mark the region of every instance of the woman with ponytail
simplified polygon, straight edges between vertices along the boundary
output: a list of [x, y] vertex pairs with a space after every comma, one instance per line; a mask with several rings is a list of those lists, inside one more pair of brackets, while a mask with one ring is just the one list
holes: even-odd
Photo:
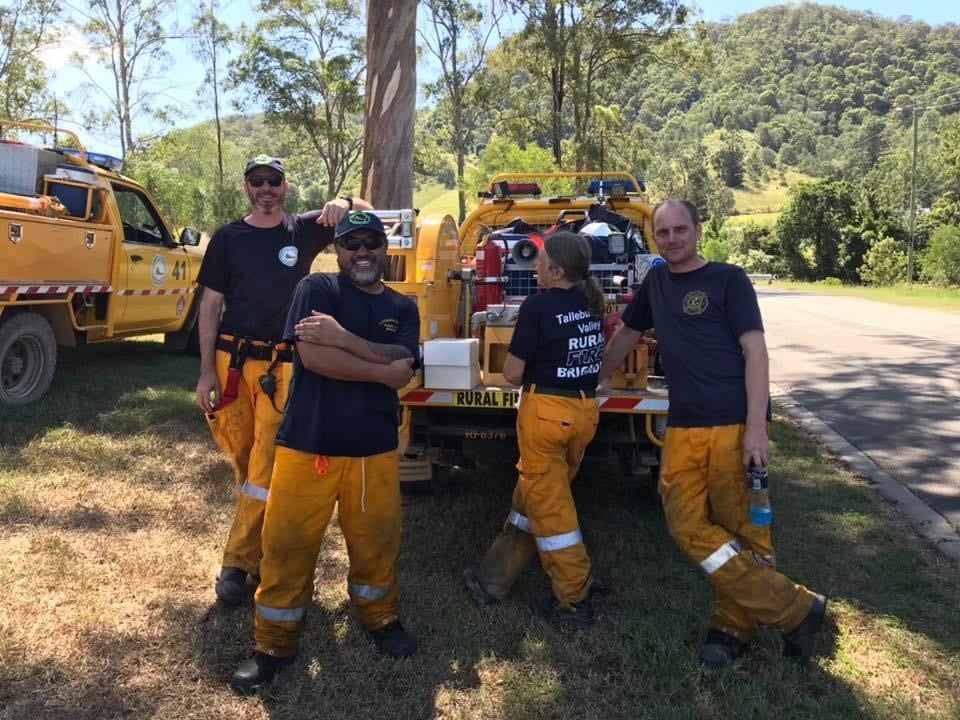
[[596, 388], [604, 350], [603, 320], [604, 298], [598, 283], [589, 274], [591, 251], [586, 238], [564, 230], [548, 236], [537, 260], [538, 281], [544, 291], [526, 298], [521, 305], [503, 373], [508, 381], [523, 387], [518, 412], [517, 433], [520, 452], [519, 475], [506, 525], [478, 567], [464, 571], [466, 589], [478, 604], [487, 605], [505, 598], [518, 575], [537, 553], [552, 582], [553, 594], [531, 605], [534, 614], [555, 625], [586, 628], [594, 623], [591, 595], [591, 563], [582, 539], [570, 484], [580, 465], [586, 447], [594, 437], [599, 417]]

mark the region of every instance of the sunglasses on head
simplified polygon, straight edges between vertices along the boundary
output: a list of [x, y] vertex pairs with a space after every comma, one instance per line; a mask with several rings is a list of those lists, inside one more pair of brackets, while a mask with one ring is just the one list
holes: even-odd
[[384, 243], [384, 238], [379, 235], [369, 235], [363, 236], [349, 235], [337, 241], [338, 245], [348, 251], [353, 252], [359, 250], [361, 245], [367, 249], [373, 251], [381, 248]]
[[277, 175], [272, 175], [270, 176], [265, 176], [249, 178], [247, 180], [249, 185], [255, 188], [261, 187], [264, 183], [268, 183], [272, 187], [276, 188], [281, 186], [283, 182], [283, 178]]

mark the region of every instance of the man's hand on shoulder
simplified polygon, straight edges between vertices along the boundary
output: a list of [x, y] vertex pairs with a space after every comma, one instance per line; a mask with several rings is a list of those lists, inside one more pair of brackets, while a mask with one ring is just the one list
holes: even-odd
[[371, 204], [360, 198], [353, 198], [349, 200], [345, 198], [338, 198], [325, 203], [320, 215], [315, 222], [328, 227], [335, 227], [346, 215], [349, 211], [370, 211], [374, 209]]

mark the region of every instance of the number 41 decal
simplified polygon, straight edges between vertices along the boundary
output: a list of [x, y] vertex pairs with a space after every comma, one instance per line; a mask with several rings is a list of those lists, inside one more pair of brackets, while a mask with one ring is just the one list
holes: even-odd
[[174, 268], [172, 272], [172, 277], [177, 280], [184, 279], [187, 277], [187, 264], [185, 260], [175, 262]]

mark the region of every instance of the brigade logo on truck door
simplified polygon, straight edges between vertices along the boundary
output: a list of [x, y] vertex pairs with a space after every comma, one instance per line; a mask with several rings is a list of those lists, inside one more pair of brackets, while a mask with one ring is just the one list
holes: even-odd
[[155, 286], [160, 286], [165, 282], [167, 275], [167, 262], [165, 257], [161, 255], [155, 255], [152, 264], [152, 281]]

